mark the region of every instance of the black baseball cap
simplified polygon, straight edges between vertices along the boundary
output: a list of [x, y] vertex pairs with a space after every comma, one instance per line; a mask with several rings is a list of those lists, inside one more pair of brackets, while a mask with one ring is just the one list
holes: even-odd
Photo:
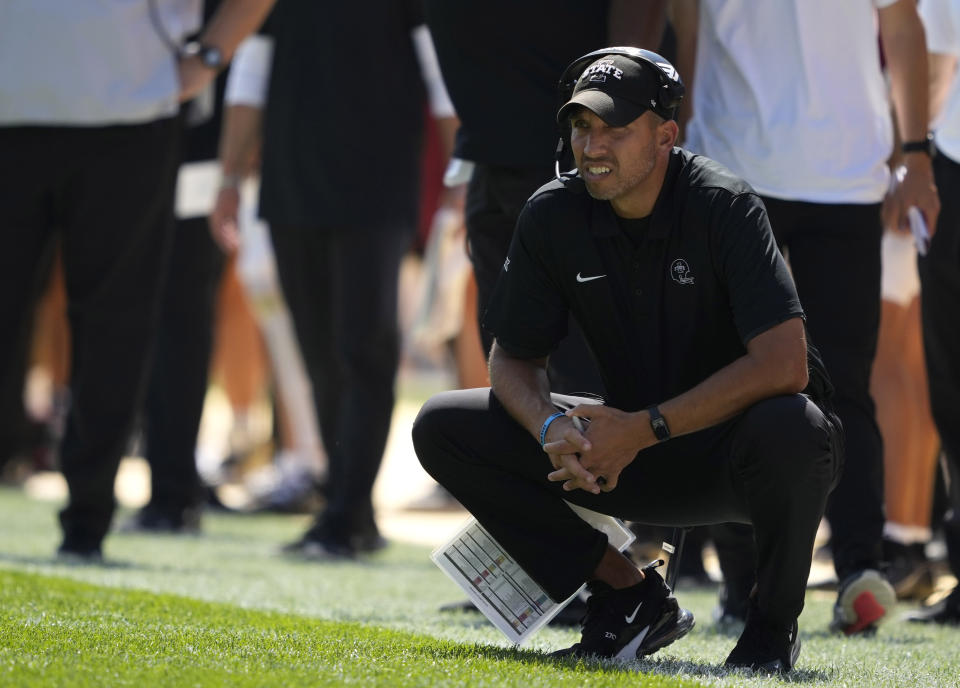
[[624, 55], [605, 55], [591, 63], [581, 74], [568, 101], [558, 111], [557, 122], [562, 125], [578, 104], [589, 109], [611, 126], [625, 126], [648, 110], [656, 110], [658, 91], [661, 87], [660, 81], [651, 69]]

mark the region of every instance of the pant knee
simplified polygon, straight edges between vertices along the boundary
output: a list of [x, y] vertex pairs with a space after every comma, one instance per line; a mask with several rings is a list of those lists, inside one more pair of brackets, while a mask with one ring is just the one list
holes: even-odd
[[422, 406], [412, 426], [412, 439], [415, 452], [423, 468], [441, 484], [445, 484], [445, 475], [462, 472], [465, 463], [471, 463], [476, 457], [476, 447], [486, 426], [489, 390], [469, 389], [443, 392], [433, 396]]
[[838, 451], [837, 431], [832, 422], [813, 402], [803, 395], [790, 395], [777, 397], [759, 402], [746, 411], [741, 421], [741, 454], [744, 461], [757, 467], [763, 467], [777, 472], [787, 479], [801, 476], [816, 466], [836, 463]]
[[440, 453], [438, 449], [442, 434], [443, 420], [443, 406], [436, 402], [437, 396], [430, 398], [421, 408], [412, 426], [411, 434], [414, 450], [423, 468], [432, 476], [436, 477], [433, 468]]

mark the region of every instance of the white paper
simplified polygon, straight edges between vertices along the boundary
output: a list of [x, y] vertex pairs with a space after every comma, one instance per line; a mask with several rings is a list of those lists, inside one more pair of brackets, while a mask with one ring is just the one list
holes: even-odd
[[[487, 532], [472, 516], [450, 541], [436, 549], [431, 556], [436, 565], [464, 590], [475, 605], [511, 642], [522, 644], [547, 623], [572, 599], [583, 590], [583, 586], [561, 603], [554, 602], [547, 594]], [[570, 504], [572, 509], [595, 528], [607, 534], [609, 543], [622, 552], [636, 537], [617, 519]]]
[[922, 213], [916, 206], [910, 206], [907, 211], [908, 219], [918, 254], [925, 257], [929, 244], [929, 233], [926, 222]]
[[176, 217], [184, 219], [209, 215], [213, 209], [219, 189], [220, 179], [220, 167], [217, 161], [198, 162], [186, 163], [180, 166], [176, 185], [175, 208]]

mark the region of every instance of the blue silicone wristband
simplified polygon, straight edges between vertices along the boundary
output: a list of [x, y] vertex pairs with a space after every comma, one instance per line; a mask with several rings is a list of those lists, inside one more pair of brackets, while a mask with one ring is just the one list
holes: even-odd
[[548, 430], [553, 421], [560, 417], [564, 416], [566, 414], [562, 412], [556, 412], [545, 420], [541, 428], [540, 433], [540, 443], [542, 447], [545, 442], [545, 438]]

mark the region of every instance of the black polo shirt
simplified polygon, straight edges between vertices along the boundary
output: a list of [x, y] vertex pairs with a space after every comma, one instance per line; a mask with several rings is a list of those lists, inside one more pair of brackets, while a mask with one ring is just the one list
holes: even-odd
[[526, 358], [547, 356], [565, 335], [568, 311], [578, 320], [600, 368], [611, 405], [631, 412], [671, 398], [689, 389], [745, 353], [747, 341], [768, 329], [803, 313], [791, 276], [777, 247], [764, 206], [750, 186], [713, 160], [675, 148], [649, 223], [630, 223], [625, 232], [609, 203], [591, 198], [579, 178], [551, 182], [532, 195], [520, 216], [507, 259], [483, 322], [509, 354]]

